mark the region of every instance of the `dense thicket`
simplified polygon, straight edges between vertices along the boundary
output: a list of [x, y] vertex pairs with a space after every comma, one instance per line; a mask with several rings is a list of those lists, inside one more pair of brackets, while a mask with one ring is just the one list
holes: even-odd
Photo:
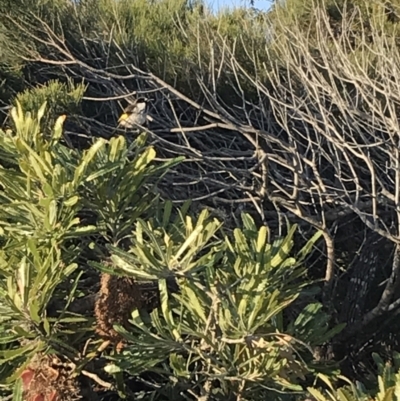
[[[399, 349], [400, 192], [399, 145], [400, 54], [398, 41], [400, 1], [280, 1], [268, 12], [242, 8], [213, 15], [201, 1], [87, 0], [0, 1], [0, 106], [3, 129], [0, 142], [1, 233], [1, 307], [4, 313], [0, 378], [8, 386], [21, 376], [25, 398], [37, 401], [55, 399], [65, 393], [103, 399], [141, 394], [148, 399], [303, 399], [308, 390], [318, 399], [351, 399], [377, 393], [376, 376], [385, 377], [376, 399], [394, 397]], [[138, 95], [151, 98], [146, 138], [116, 128], [121, 109]], [[35, 387], [38, 366], [45, 366], [39, 374], [63, 385], [43, 394]], [[347, 383], [337, 381], [339, 371], [367, 388], [329, 389], [330, 381], [339, 387]], [[112, 341], [117, 351], [97, 348], [89, 339]], [[312, 385], [330, 390], [322, 397]]]

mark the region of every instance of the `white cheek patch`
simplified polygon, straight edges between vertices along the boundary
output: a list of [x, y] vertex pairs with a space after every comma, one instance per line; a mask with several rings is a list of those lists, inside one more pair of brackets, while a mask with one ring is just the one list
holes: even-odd
[[137, 112], [139, 112], [143, 111], [146, 107], [146, 103], [145, 102], [137, 104], [135, 108]]

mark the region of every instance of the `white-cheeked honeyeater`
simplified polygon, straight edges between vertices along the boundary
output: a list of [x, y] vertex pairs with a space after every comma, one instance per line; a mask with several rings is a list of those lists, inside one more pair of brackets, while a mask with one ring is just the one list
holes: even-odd
[[138, 128], [138, 126], [144, 126], [148, 118], [148, 99], [143, 97], [139, 97], [141, 98], [136, 99], [133, 103], [129, 105], [124, 109], [123, 113], [118, 120], [119, 126], [129, 129], [134, 128]]

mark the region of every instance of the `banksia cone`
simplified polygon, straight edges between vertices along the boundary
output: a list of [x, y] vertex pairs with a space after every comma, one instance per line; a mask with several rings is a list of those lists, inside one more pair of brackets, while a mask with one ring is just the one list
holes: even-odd
[[102, 338], [118, 344], [118, 349], [121, 349], [122, 343], [122, 338], [113, 328], [113, 324], [118, 324], [128, 329], [132, 311], [136, 309], [141, 309], [145, 310], [149, 313], [160, 305], [160, 301], [159, 290], [156, 282], [139, 283], [132, 278], [124, 277], [119, 277], [109, 274], [103, 273], [101, 277], [101, 287], [95, 305], [95, 314], [97, 322], [96, 331]]
[[59, 359], [54, 356], [38, 354], [31, 362], [21, 375], [23, 390], [23, 397], [24, 401], [72, 401], [81, 399], [79, 387], [75, 379], [71, 377], [71, 369], [66, 369]]
[[[95, 303], [96, 331], [104, 340], [108, 340], [117, 345], [117, 350], [121, 350], [123, 343], [123, 338], [113, 329], [113, 325], [120, 325], [129, 331], [129, 322], [133, 310], [137, 309], [141, 310], [145, 310], [149, 313], [159, 306], [160, 302], [160, 295], [157, 281], [145, 282], [138, 282], [134, 278], [126, 277], [122, 277], [105, 273], [101, 273], [100, 289]], [[171, 292], [175, 292], [179, 290], [178, 286], [175, 279], [168, 279], [168, 287]]]
[[126, 328], [128, 327], [128, 321], [133, 310], [141, 307], [141, 298], [140, 291], [137, 284], [134, 279], [125, 277], [119, 277], [103, 273], [101, 277], [101, 287], [95, 305], [95, 314], [97, 321], [96, 331], [103, 339], [118, 342], [122, 340], [121, 336], [113, 329], [113, 324], [119, 324]]

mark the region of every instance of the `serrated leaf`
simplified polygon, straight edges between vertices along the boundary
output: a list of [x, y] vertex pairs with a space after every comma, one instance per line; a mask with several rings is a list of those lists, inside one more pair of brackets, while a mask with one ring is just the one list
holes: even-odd
[[8, 362], [16, 358], [21, 356], [30, 351], [31, 351], [37, 347], [38, 346], [34, 343], [28, 343], [28, 344], [20, 346], [17, 347], [19, 348], [8, 350], [0, 350], [0, 364]]

